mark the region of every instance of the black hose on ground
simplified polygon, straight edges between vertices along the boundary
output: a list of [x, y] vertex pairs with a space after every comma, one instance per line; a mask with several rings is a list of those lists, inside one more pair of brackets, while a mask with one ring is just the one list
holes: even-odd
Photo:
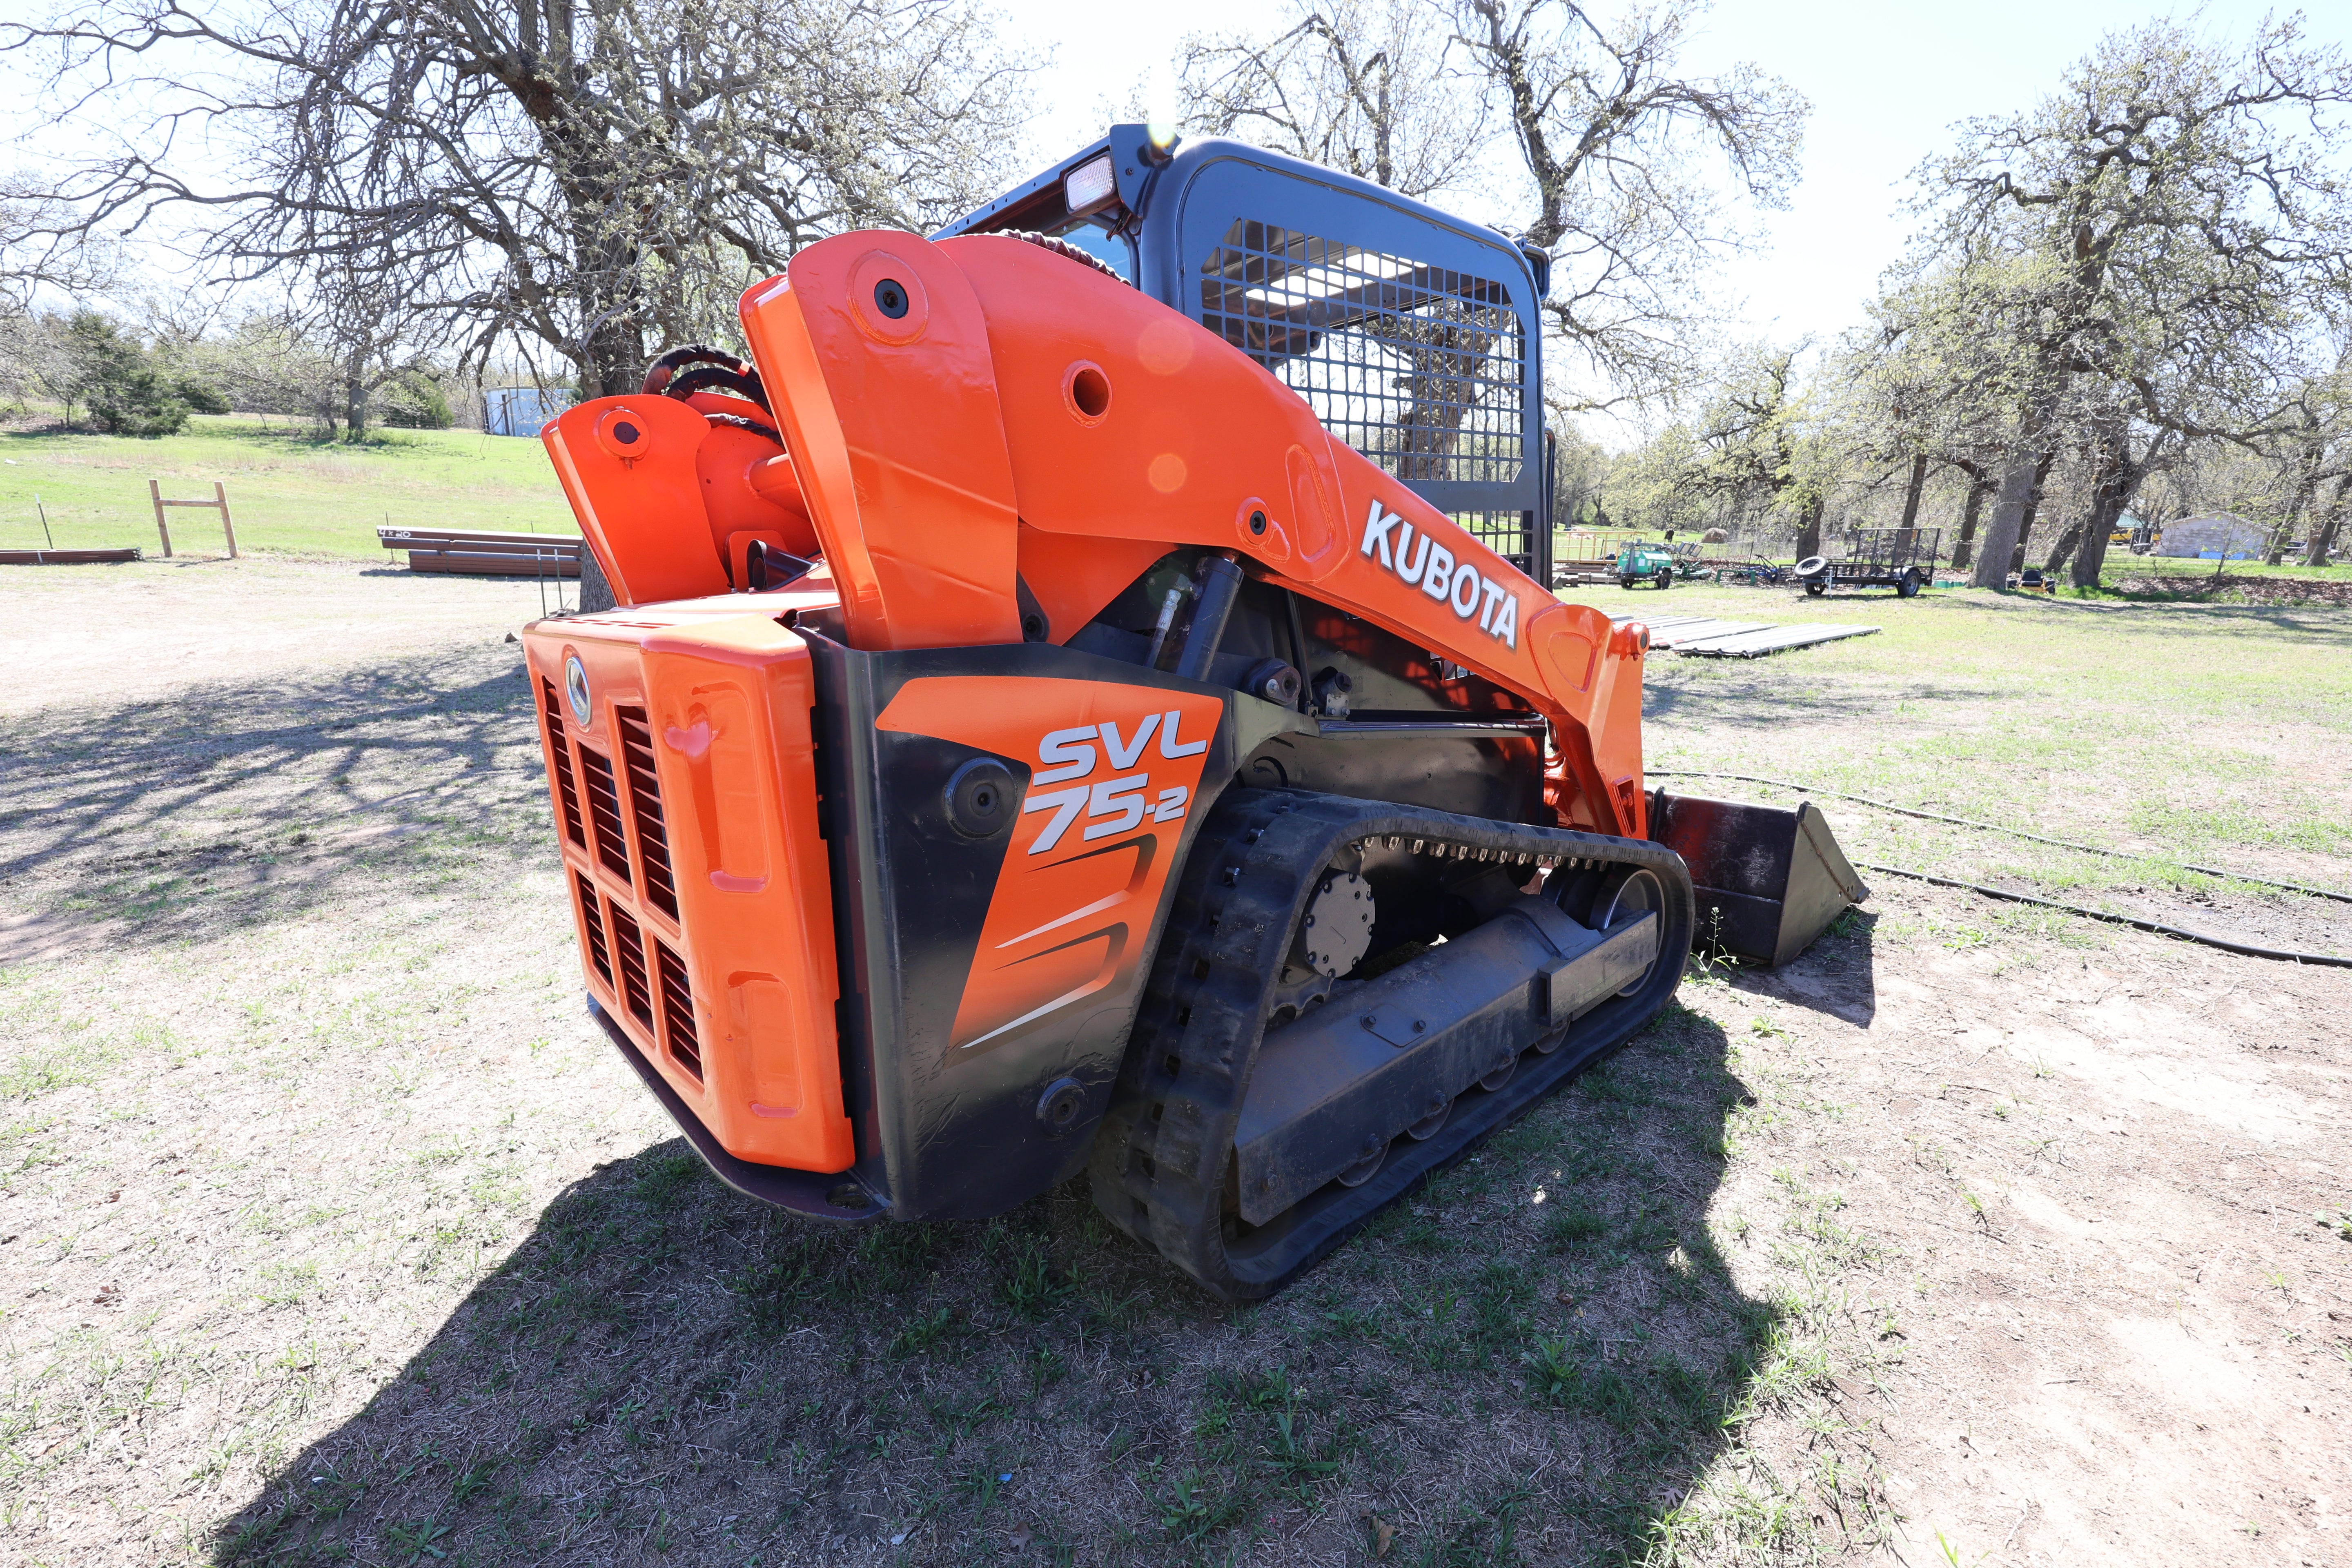
[[1864, 869], [1911, 879], [1944, 887], [1971, 891], [1990, 898], [2040, 907], [2201, 943], [2242, 955], [2329, 967], [2352, 968], [2352, 958], [2269, 947], [2173, 926], [2142, 917], [2106, 911], [1911, 869], [1856, 860], [1850, 863]]
[[2060, 840], [2007, 826], [1942, 815], [1794, 782], [1747, 774], [1673, 770], [1648, 770], [1654, 776], [1718, 779], [1752, 783], [1858, 804], [1900, 815], [2013, 837], [2069, 850], [2109, 858], [2149, 861], [2245, 884], [2287, 890], [2344, 903], [2352, 903], [2352, 893], [2274, 880], [2170, 858], [2160, 855], [2143, 855]]

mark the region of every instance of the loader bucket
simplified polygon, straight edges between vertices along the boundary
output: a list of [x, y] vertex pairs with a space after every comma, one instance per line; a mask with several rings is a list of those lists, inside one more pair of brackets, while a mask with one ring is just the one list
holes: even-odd
[[1649, 819], [1651, 837], [1679, 853], [1690, 870], [1696, 895], [1696, 951], [1725, 952], [1775, 967], [1798, 956], [1849, 906], [1864, 901], [1869, 894], [1840, 848], [1823, 816], [1808, 801], [1793, 810], [1669, 794], [1662, 789], [1653, 793]]

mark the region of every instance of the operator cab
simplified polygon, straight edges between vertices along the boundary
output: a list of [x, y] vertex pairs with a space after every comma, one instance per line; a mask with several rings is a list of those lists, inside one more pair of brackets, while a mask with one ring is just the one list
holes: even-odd
[[1154, 141], [1144, 124], [1118, 124], [1102, 139], [930, 237], [1024, 230], [1057, 238], [1099, 258], [1126, 280], [1242, 350], [1306, 400], [1328, 429], [1541, 583], [1550, 580], [1549, 446], [1542, 426], [1539, 301], [1548, 289], [1549, 261], [1545, 253], [1363, 180], [1242, 142], [1214, 138], [1174, 146]]

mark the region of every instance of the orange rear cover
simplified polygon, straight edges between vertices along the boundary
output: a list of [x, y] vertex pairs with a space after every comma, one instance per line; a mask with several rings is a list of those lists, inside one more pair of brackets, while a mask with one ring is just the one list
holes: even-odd
[[[551, 747], [551, 788], [592, 993], [729, 1152], [749, 1161], [829, 1173], [853, 1163], [852, 1131], [844, 1108], [834, 1002], [838, 993], [827, 857], [818, 829], [812, 711], [815, 689], [806, 644], [767, 615], [691, 615], [686, 605], [533, 623], [524, 639]], [[570, 697], [575, 658], [589, 715], [583, 724]], [[681, 963], [685, 993], [664, 982], [665, 953]]]

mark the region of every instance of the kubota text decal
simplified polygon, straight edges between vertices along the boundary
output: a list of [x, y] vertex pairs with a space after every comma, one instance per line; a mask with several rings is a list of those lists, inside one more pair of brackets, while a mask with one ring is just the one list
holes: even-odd
[[1473, 563], [1456, 561], [1451, 550], [1424, 532], [1417, 535], [1412, 524], [1372, 500], [1360, 545], [1360, 554], [1376, 560], [1408, 585], [1415, 585], [1465, 621], [1475, 620], [1480, 629], [1516, 651], [1518, 606], [1516, 595], [1501, 582], [1483, 577]]
[[1032, 1024], [1062, 1031], [1082, 1023], [1087, 1003], [1131, 981], [1162, 899], [1223, 703], [1217, 697], [1081, 680], [992, 677], [926, 677], [908, 682], [877, 718], [877, 728], [933, 736], [984, 750], [1032, 771], [950, 1035], [950, 1059], [1019, 1039]]

